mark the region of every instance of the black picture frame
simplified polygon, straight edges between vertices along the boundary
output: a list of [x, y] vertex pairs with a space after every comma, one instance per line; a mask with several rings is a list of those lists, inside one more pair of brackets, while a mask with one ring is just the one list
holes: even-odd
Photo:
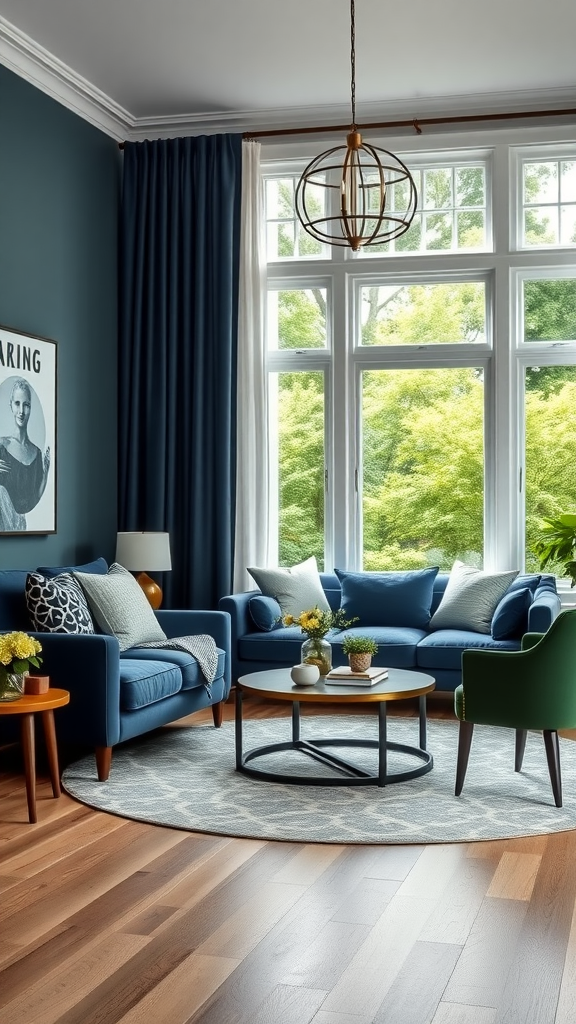
[[21, 536], [35, 534], [56, 533], [56, 457], [57, 343], [53, 340], [0, 325], [0, 535]]

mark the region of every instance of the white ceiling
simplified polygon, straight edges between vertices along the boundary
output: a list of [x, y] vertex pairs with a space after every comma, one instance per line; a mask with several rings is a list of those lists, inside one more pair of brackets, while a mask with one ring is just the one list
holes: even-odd
[[[0, 60], [116, 137], [129, 138], [211, 130], [229, 130], [350, 121], [350, 0], [173, 0], [0, 0]], [[358, 120], [576, 106], [576, 0], [447, 0], [408, 0], [385, 3], [380, 0], [356, 0], [356, 89]]]

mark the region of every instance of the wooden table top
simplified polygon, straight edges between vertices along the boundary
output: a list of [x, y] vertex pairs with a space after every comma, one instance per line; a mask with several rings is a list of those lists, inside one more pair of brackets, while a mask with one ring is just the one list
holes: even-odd
[[70, 699], [70, 695], [68, 691], [56, 688], [50, 688], [46, 693], [37, 695], [29, 694], [23, 694], [22, 697], [12, 701], [0, 702], [0, 715], [32, 713], [50, 710], [68, 704]]
[[276, 699], [302, 702], [351, 703], [359, 703], [390, 701], [422, 696], [435, 689], [435, 681], [433, 677], [420, 672], [390, 668], [385, 679], [371, 687], [348, 686], [330, 683], [322, 677], [312, 686], [299, 686], [293, 683], [289, 668], [283, 668], [250, 673], [240, 677], [237, 682], [243, 692]]

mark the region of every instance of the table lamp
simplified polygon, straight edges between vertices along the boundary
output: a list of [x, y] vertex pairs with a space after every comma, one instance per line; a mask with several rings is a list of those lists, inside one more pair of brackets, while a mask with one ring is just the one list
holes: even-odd
[[161, 572], [171, 570], [171, 562], [169, 538], [169, 534], [162, 532], [119, 532], [117, 536], [116, 561], [127, 569], [137, 574], [136, 578], [153, 609], [158, 609], [162, 601], [162, 591], [160, 587], [147, 573], [148, 571]]

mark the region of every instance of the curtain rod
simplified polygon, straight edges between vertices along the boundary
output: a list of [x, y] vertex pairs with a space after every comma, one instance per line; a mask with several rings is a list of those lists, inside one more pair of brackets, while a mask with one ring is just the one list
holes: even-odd
[[[555, 117], [563, 115], [576, 115], [576, 107], [567, 109], [483, 114], [444, 117], [418, 118], [383, 122], [373, 122], [366, 124], [358, 124], [357, 128], [362, 131], [374, 129], [413, 127], [418, 134], [422, 134], [422, 126], [449, 124], [468, 123], [482, 121], [505, 120], [524, 118], [540, 118]], [[347, 131], [351, 128], [349, 123], [344, 125], [334, 125], [293, 129], [282, 129], [244, 132], [242, 137], [245, 139], [302, 134], [315, 134], [323, 132], [334, 132]]]
[[[417, 134], [422, 134], [422, 126], [473, 123], [483, 121], [497, 121], [527, 118], [543, 118], [576, 115], [576, 108], [566, 108], [564, 109], [467, 115], [444, 117], [418, 118], [381, 122], [373, 122], [366, 124], [357, 124], [358, 130], [383, 129], [413, 127]], [[311, 127], [249, 131], [242, 133], [242, 138], [246, 140], [267, 137], [341, 132], [350, 130], [350, 123], [342, 125], [330, 125]], [[118, 142], [118, 148], [124, 149], [125, 142]]]

